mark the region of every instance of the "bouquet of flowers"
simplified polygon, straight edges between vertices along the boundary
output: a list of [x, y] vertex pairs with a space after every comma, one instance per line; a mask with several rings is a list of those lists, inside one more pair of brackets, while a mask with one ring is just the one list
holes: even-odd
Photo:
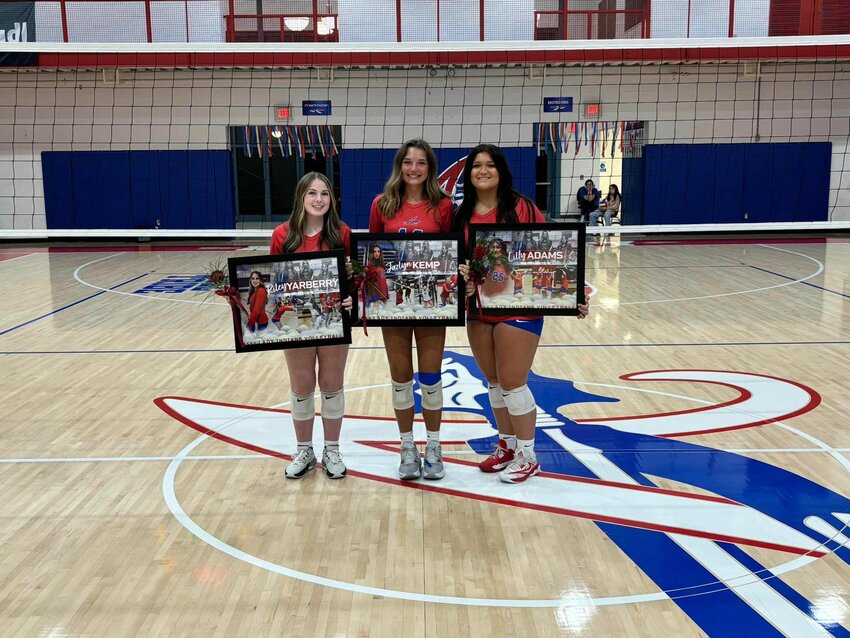
[[230, 305], [237, 334], [241, 340], [240, 310], [247, 315], [251, 314], [244, 305], [240, 297], [238, 289], [230, 284], [226, 266], [219, 261], [209, 265], [207, 269], [207, 279], [206, 277], [207, 290], [218, 296], [223, 297]]
[[477, 241], [473, 251], [472, 257], [469, 261], [469, 273], [468, 282], [473, 285], [475, 300], [479, 313], [483, 313], [479, 290], [480, 287], [484, 282], [489, 272], [494, 266], [506, 263], [508, 261], [507, 256], [504, 252], [496, 248], [496, 242], [480, 237]]

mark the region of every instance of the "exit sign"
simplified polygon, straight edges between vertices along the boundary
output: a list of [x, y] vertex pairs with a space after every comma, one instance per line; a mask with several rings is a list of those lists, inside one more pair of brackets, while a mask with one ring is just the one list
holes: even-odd
[[584, 115], [589, 118], [598, 118], [601, 113], [601, 108], [599, 103], [586, 103]]
[[289, 106], [281, 106], [276, 108], [276, 112], [275, 117], [276, 121], [288, 121], [291, 117], [291, 110]]

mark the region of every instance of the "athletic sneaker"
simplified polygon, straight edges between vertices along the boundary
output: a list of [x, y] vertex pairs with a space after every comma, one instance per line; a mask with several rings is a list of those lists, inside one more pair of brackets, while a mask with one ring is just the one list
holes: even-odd
[[496, 448], [488, 457], [479, 463], [479, 469], [484, 472], [491, 473], [499, 472], [506, 468], [514, 458], [515, 451], [509, 448], [505, 440], [500, 439]]
[[291, 462], [287, 467], [285, 471], [286, 478], [295, 479], [303, 478], [306, 474], [316, 466], [317, 460], [312, 447], [299, 450]]
[[445, 470], [442, 458], [442, 451], [439, 441], [427, 441], [425, 450], [423, 468], [422, 472], [425, 479], [433, 480], [442, 479], [445, 475]]
[[502, 482], [509, 483], [521, 483], [540, 472], [540, 466], [536, 459], [532, 460], [526, 459], [521, 451], [517, 451], [515, 455], [514, 459], [505, 469], [500, 472], [499, 477]]
[[347, 473], [347, 469], [342, 459], [338, 449], [331, 449], [325, 448], [323, 452], [322, 465], [328, 477], [332, 479], [340, 479], [345, 477]]
[[420, 478], [421, 470], [421, 460], [416, 444], [406, 441], [401, 443], [400, 454], [401, 461], [399, 468], [399, 478], [402, 480], [414, 480]]

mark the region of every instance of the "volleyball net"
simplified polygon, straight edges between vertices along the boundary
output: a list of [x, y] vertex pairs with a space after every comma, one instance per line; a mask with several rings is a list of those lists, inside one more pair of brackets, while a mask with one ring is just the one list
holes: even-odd
[[578, 220], [577, 190], [589, 179], [604, 195], [613, 183], [622, 194], [621, 225], [639, 231], [850, 228], [850, 36], [799, 38], [346, 44], [323, 43], [95, 44], [2, 43], [0, 77], [0, 238], [116, 236], [263, 236], [289, 215], [296, 182], [313, 169], [331, 177], [344, 221], [354, 228], [367, 228], [370, 203], [388, 178], [395, 150], [409, 138], [425, 138], [437, 151], [441, 184], [458, 202], [463, 196], [462, 164], [470, 148], [485, 141], [504, 149], [518, 189], [532, 198], [551, 221]]

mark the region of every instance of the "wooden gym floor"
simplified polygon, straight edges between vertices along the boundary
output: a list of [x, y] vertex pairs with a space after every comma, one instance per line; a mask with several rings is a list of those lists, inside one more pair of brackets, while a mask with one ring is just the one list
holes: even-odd
[[503, 485], [473, 465], [492, 443], [485, 393], [462, 328], [449, 329], [444, 370], [446, 479], [437, 482], [400, 484], [395, 478], [398, 446], [380, 331], [355, 329], [346, 375], [347, 401], [342, 447], [351, 475], [331, 482], [318, 470], [299, 482], [284, 480], [282, 471], [295, 444], [288, 413], [289, 385], [282, 353], [234, 354], [227, 306], [194, 289], [210, 263], [252, 249], [233, 245], [0, 246], [2, 403], [0, 426], [0, 632], [4, 636], [680, 636], [849, 635], [850, 617], [850, 429], [847, 425], [850, 360], [850, 242], [836, 237], [632, 241], [625, 237], [588, 247], [587, 277], [595, 292], [589, 321], [548, 317], [530, 383], [540, 409], [537, 445], [545, 473], [522, 486]]

